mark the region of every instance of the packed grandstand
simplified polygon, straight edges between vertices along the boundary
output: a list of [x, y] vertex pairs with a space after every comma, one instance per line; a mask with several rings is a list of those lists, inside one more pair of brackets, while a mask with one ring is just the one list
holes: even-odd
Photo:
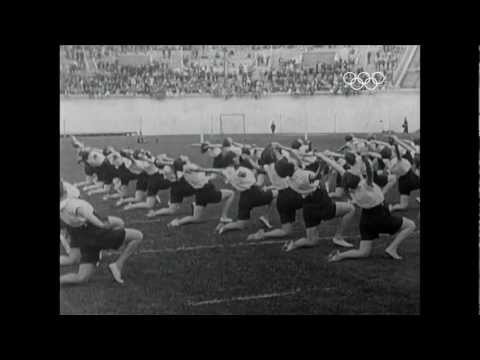
[[160, 45], [149, 46], [137, 45], [66, 45], [60, 47], [60, 95], [69, 96], [106, 97], [113, 96], [148, 96], [159, 98], [182, 96], [190, 94], [206, 94], [217, 97], [250, 96], [257, 98], [275, 93], [282, 93], [294, 95], [313, 95], [320, 91], [346, 95], [357, 93], [343, 83], [343, 74], [350, 71], [356, 73], [381, 71], [385, 76], [385, 83], [379, 88], [385, 90], [394, 87], [394, 79], [408, 47], [388, 45], [378, 46], [358, 46], [350, 45], [338, 46], [314, 45], [310, 46], [286, 45], [279, 46], [267, 45], [248, 46], [236, 45], [188, 45], [182, 46]]

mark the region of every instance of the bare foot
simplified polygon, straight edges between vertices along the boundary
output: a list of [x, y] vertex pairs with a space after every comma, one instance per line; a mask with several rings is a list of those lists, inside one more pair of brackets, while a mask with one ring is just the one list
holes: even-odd
[[342, 238], [336, 237], [335, 236], [332, 240], [335, 245], [336, 243], [336, 245], [348, 248], [352, 248], [353, 246], [354, 245], [346, 241]]
[[394, 251], [387, 248], [384, 252], [392, 258], [396, 260], [402, 260], [402, 257], [398, 255], [397, 251]]
[[110, 270], [115, 281], [121, 284], [125, 283], [121, 276], [121, 273], [116, 264], [117, 263], [112, 263], [108, 266]]
[[282, 250], [286, 251], [284, 252], [289, 252], [295, 249], [296, 249], [295, 241], [294, 240], [290, 240], [283, 245]]
[[247, 241], [258, 240], [262, 240], [264, 236], [264, 231], [265, 230], [261, 229], [259, 231], [253, 234], [248, 235], [247, 240]]
[[328, 255], [327, 260], [329, 262], [336, 262], [340, 260], [339, 254], [340, 256], [340, 252], [339, 250], [335, 250]]
[[150, 210], [146, 215], [148, 218], [152, 218], [152, 217], [156, 216], [156, 212], [154, 210]]

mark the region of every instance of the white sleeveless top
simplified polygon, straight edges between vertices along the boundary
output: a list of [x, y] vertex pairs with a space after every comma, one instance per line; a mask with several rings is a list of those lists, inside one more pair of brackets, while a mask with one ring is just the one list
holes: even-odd
[[320, 182], [318, 179], [311, 183], [309, 177], [316, 174], [311, 171], [301, 169], [297, 169], [294, 173], [288, 180], [289, 187], [298, 193], [305, 197], [314, 192], [318, 187]]
[[363, 209], [369, 209], [379, 205], [384, 202], [384, 196], [379, 186], [374, 183], [370, 187], [364, 178], [359, 183], [356, 189], [350, 192], [353, 202]]
[[389, 165], [389, 169], [391, 173], [399, 177], [404, 175], [408, 173], [408, 172], [411, 168], [411, 166], [410, 162], [406, 159], [402, 158], [400, 161], [396, 158], [395, 158], [390, 161]]
[[229, 167], [221, 171], [226, 176], [227, 182], [231, 184], [235, 189], [239, 191], [243, 191], [247, 190], [256, 183], [256, 179], [254, 173], [250, 169], [243, 167], [239, 167], [237, 170], [233, 167]]
[[190, 184], [193, 188], [198, 189], [200, 189], [204, 187], [208, 182], [210, 178], [204, 173], [206, 172], [192, 172], [190, 173], [186, 170], [192, 169], [196, 169], [200, 168], [197, 165], [193, 164], [187, 164], [182, 168], [184, 169], [183, 176], [184, 177], [186, 182]]
[[275, 165], [273, 162], [272, 164], [264, 165], [263, 167], [266, 172], [271, 183], [277, 190], [280, 190], [285, 189], [289, 187], [288, 179], [286, 178], [281, 178], [277, 173], [275, 170]]

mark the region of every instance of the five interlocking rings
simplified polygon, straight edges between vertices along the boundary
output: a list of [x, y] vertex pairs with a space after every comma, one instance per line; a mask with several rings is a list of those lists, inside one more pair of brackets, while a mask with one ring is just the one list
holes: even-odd
[[[382, 85], [385, 81], [385, 75], [380, 72], [375, 72], [371, 74], [364, 72], [359, 73], [358, 75], [352, 72], [348, 72], [343, 75], [343, 79], [344, 83], [354, 90], [360, 90], [364, 88], [371, 91], [375, 90], [379, 86], [377, 85]], [[369, 84], [373, 84], [375, 86], [369, 86]]]

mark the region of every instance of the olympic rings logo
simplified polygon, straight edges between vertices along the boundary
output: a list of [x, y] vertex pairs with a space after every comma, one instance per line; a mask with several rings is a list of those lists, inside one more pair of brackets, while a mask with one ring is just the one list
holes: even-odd
[[364, 72], [359, 73], [358, 75], [352, 72], [348, 72], [343, 75], [343, 80], [346, 85], [350, 86], [351, 89], [356, 90], [361, 90], [364, 88], [371, 91], [375, 90], [378, 86], [384, 84], [385, 80], [385, 75], [380, 72], [375, 72], [371, 74]]

